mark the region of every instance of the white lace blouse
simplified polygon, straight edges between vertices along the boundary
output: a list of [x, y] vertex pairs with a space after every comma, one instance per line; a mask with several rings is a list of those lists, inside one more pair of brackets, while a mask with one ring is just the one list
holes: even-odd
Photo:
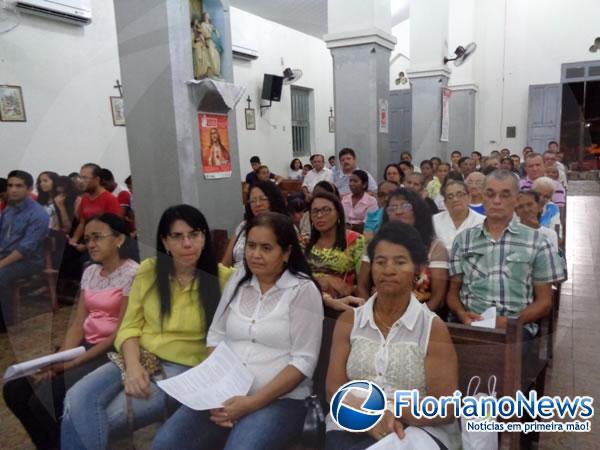
[[[425, 363], [433, 319], [438, 316], [412, 295], [405, 313], [392, 325], [387, 337], [384, 337], [375, 322], [373, 308], [376, 297], [376, 293], [362, 306], [354, 310], [354, 322], [350, 337], [351, 348], [346, 365], [347, 380], [366, 380], [373, 381], [382, 388], [392, 402], [395, 390], [418, 390], [422, 398], [427, 395]], [[424, 427], [450, 448], [455, 448], [457, 427], [455, 423], [448, 425]], [[338, 429], [329, 416], [326, 423], [328, 431]]]
[[274, 286], [265, 293], [261, 294], [259, 283], [255, 276], [241, 286], [233, 299], [231, 297], [245, 270], [241, 269], [227, 283], [207, 337], [207, 347], [214, 347], [224, 341], [232, 349], [255, 378], [249, 394], [255, 393], [271, 382], [276, 375], [289, 365], [296, 367], [306, 378], [293, 390], [282, 396], [282, 398], [302, 399], [311, 394], [312, 378], [319, 356], [323, 322], [323, 306], [320, 292], [312, 281], [295, 276], [288, 271], [284, 272]]

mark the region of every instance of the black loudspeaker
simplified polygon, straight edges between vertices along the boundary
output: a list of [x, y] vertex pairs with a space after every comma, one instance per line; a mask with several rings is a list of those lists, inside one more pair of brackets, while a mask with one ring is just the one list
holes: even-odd
[[281, 98], [281, 95], [283, 83], [283, 77], [275, 75], [268, 74], [264, 74], [263, 85], [261, 97], [262, 99], [266, 100], [279, 102]]

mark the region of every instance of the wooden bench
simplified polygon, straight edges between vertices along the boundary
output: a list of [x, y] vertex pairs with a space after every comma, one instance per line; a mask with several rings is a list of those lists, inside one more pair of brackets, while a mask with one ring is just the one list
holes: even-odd
[[302, 181], [296, 180], [286, 179], [279, 182], [279, 187], [283, 195], [286, 200], [290, 195], [294, 194], [303, 193], [302, 186]]
[[215, 254], [217, 261], [222, 261], [228, 242], [228, 235], [227, 230], [216, 229], [211, 230], [211, 235], [212, 243]]
[[[497, 379], [496, 388], [497, 398], [506, 395], [514, 397], [517, 390], [521, 389], [522, 382], [521, 378], [522, 328], [517, 319], [509, 319], [506, 330], [481, 328], [452, 323], [447, 323], [458, 357], [459, 373], [459, 389], [465, 396], [471, 378], [476, 375], [480, 376], [482, 381], [480, 389], [487, 390], [487, 380], [491, 375], [495, 375]], [[500, 449], [518, 449], [520, 445], [520, 433], [501, 433], [500, 438]]]

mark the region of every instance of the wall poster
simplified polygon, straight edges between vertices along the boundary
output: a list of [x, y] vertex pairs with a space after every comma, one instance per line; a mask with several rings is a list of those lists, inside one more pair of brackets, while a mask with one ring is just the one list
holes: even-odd
[[200, 135], [200, 144], [202, 164], [204, 175], [206, 179], [230, 178], [232, 171], [232, 164], [229, 149], [230, 146], [228, 138], [228, 116], [223, 114], [216, 114], [200, 112], [198, 116]]

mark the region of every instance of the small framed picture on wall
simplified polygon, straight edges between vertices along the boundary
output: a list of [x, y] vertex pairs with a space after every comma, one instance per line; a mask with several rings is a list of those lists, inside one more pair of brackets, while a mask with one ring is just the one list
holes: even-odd
[[21, 86], [0, 85], [0, 121], [13, 122], [26, 122], [26, 116]]
[[332, 116], [331, 116], [327, 119], [329, 119], [329, 133], [334, 133], [335, 131], [335, 118]]
[[113, 126], [126, 126], [125, 120], [123, 100], [123, 97], [119, 97], [111, 96], [110, 99], [111, 108], [113, 121]]
[[255, 110], [252, 108], [246, 108], [245, 111], [245, 121], [246, 129], [249, 130], [255, 130], [256, 128], [255, 115]]

